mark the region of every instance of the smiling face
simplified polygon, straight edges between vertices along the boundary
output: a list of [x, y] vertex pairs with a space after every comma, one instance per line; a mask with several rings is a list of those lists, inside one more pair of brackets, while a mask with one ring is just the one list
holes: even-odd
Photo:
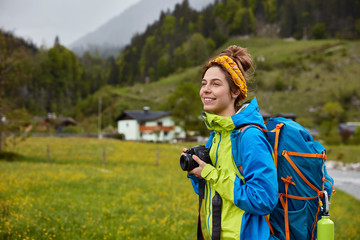
[[205, 111], [213, 112], [214, 114], [222, 116], [231, 116], [235, 114], [235, 109], [234, 105], [236, 97], [241, 93], [239, 91], [235, 92], [230, 92], [230, 87], [225, 74], [221, 68], [216, 66], [212, 66], [206, 71], [202, 80], [202, 86], [200, 90], [200, 96], [203, 103], [203, 107]]

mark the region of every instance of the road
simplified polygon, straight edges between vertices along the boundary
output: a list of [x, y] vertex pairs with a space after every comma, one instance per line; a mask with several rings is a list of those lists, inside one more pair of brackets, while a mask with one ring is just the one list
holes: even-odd
[[360, 163], [356, 164], [344, 165], [337, 163], [338, 162], [327, 161], [326, 166], [328, 174], [334, 179], [335, 187], [335, 189], [339, 189], [353, 196], [357, 199], [360, 200]]

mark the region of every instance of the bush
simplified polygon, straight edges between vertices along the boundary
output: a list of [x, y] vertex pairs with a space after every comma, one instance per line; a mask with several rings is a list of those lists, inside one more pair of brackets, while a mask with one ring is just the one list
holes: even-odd
[[276, 91], [281, 91], [285, 90], [287, 86], [286, 85], [286, 84], [283, 79], [279, 78], [277, 78], [275, 82], [275, 83], [274, 87]]
[[12, 152], [2, 151], [4, 152], [0, 152], [0, 160], [13, 161], [17, 159], [21, 159], [23, 157], [20, 154]]
[[121, 140], [125, 140], [125, 135], [121, 133], [113, 133], [115, 134], [111, 134], [110, 137], [116, 139]]
[[349, 141], [350, 144], [354, 144], [356, 145], [360, 144], [360, 127], [357, 127], [355, 132], [353, 136], [352, 135], [352, 139], [351, 137]]
[[321, 122], [320, 131], [320, 135], [323, 140], [328, 144], [333, 145], [340, 144], [341, 140], [341, 137], [337, 130], [337, 124], [331, 121], [326, 120]]
[[326, 28], [325, 23], [317, 23], [312, 27], [311, 32], [311, 34], [314, 39], [325, 39], [327, 36]]
[[67, 126], [61, 129], [62, 134], [63, 133], [65, 133], [78, 134], [83, 133], [83, 129], [81, 127], [75, 126]]
[[337, 145], [341, 143], [341, 139], [339, 135], [329, 135], [331, 136], [324, 137], [324, 140], [327, 144], [332, 145]]
[[272, 71], [274, 68], [273, 64], [269, 61], [263, 60], [265, 61], [257, 61], [256, 64], [256, 68], [260, 70], [268, 71]]

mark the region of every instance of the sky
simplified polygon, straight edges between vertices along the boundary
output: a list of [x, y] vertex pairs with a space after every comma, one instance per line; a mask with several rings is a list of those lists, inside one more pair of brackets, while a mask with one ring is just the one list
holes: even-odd
[[43, 45], [50, 48], [53, 44], [56, 36], [59, 36], [60, 43], [67, 46], [86, 34], [95, 30], [112, 18], [123, 12], [125, 10], [141, 0], [0, 0], [0, 27], [4, 30], [13, 32], [15, 35], [31, 41], [39, 47]]

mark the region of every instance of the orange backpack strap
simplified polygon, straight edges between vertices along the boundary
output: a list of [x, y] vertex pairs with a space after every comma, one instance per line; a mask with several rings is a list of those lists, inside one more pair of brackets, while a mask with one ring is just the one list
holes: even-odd
[[284, 123], [281, 123], [276, 125], [276, 128], [270, 131], [260, 127], [260, 126], [255, 124], [252, 126], [255, 126], [262, 130], [264, 132], [269, 132], [267, 133], [274, 132], [275, 134], [274, 153], [274, 160], [275, 166], [277, 169], [278, 155], [278, 149], [279, 141], [280, 131], [281, 129], [284, 125]]
[[[286, 239], [289, 240], [290, 240], [290, 230], [289, 226], [288, 211], [288, 199], [286, 196], [286, 200], [284, 209], [284, 213], [285, 229]], [[288, 188], [289, 184], [296, 185], [295, 183], [291, 181], [292, 177], [290, 176], [285, 177], [287, 178], [281, 177], [281, 180], [283, 180], [285, 185], [285, 191], [287, 197], [288, 192]], [[283, 206], [284, 206], [283, 200], [282, 202]]]
[[282, 154], [285, 158], [290, 164], [293, 168], [298, 174], [308, 185], [310, 187], [317, 193], [319, 194], [321, 191], [312, 184], [302, 173], [298, 168], [294, 162], [293, 162], [289, 156], [288, 152], [284, 150]]
[[247, 128], [251, 126], [252, 125], [246, 125], [246, 126], [239, 128], [238, 132], [244, 132]]
[[265, 132], [275, 132], [275, 136], [274, 151], [274, 160], [275, 166], [277, 169], [278, 155], [278, 149], [279, 141], [280, 131], [281, 129], [284, 125], [284, 123], [281, 123], [276, 125], [276, 129], [275, 127], [274, 129], [270, 131], [263, 129], [261, 129]]
[[274, 235], [274, 231], [270, 223], [269, 219], [269, 215], [265, 215], [264, 217], [268, 224], [270, 229], [271, 234]]
[[238, 168], [241, 174], [243, 174], [243, 170], [242, 166], [239, 166]]
[[263, 131], [268, 132], [266, 129], [264, 129], [260, 126], [256, 124], [248, 124], [250, 125], [246, 125], [240, 128], [239, 127], [239, 132], [243, 132], [249, 127], [253, 126], [258, 128]]

